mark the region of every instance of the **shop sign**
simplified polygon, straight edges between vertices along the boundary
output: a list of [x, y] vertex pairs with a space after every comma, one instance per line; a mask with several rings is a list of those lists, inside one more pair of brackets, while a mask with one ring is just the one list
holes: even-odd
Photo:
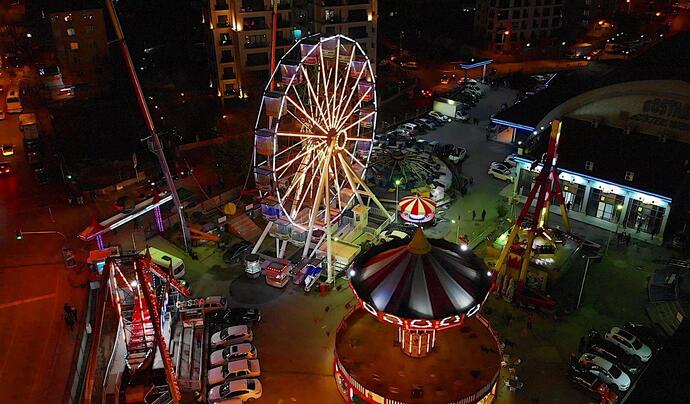
[[690, 103], [687, 103], [675, 100], [659, 98], [645, 100], [642, 107], [642, 112], [631, 116], [630, 120], [648, 124], [655, 126], [684, 131], [690, 130]]

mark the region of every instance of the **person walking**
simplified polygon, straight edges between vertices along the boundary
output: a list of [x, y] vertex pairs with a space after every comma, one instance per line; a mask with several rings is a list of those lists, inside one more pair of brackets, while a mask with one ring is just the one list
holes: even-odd
[[626, 246], [630, 246], [629, 245], [631, 241], [631, 234], [627, 233], [626, 232], [625, 240]]
[[534, 320], [535, 317], [534, 312], [530, 312], [527, 319], [527, 327], [530, 331], [532, 329]]
[[472, 210], [472, 221], [475, 221], [476, 217], [476, 211], [474, 210]]
[[486, 216], [486, 211], [484, 208], [481, 213], [481, 221], [484, 221]]

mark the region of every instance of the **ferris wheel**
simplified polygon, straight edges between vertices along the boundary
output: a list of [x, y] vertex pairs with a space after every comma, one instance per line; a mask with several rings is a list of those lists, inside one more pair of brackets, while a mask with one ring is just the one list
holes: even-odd
[[377, 111], [374, 74], [368, 57], [355, 41], [342, 35], [328, 36], [315, 35], [303, 39], [294, 45], [280, 60], [265, 89], [255, 128], [254, 168], [256, 185], [262, 197], [274, 199], [273, 210], [263, 203], [264, 215], [268, 220], [288, 222], [293, 236], [305, 232], [305, 256], [308, 251], [312, 232], [328, 228], [356, 201], [363, 204], [362, 195], [368, 195], [380, 209], [386, 211], [362, 180], [371, 154]]

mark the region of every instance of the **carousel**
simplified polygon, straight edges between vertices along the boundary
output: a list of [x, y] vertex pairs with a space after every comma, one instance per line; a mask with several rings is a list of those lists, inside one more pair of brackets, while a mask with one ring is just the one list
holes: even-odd
[[435, 216], [436, 206], [436, 202], [429, 198], [423, 197], [419, 195], [414, 195], [401, 198], [398, 207], [400, 212], [400, 216], [407, 222], [420, 224], [429, 222], [433, 220]]
[[411, 241], [396, 240], [375, 247], [357, 258], [351, 268], [351, 287], [359, 304], [342, 321], [336, 334], [335, 375], [340, 394], [346, 402], [399, 403], [488, 403], [494, 400], [500, 370], [501, 354], [497, 335], [478, 312], [494, 285], [494, 275], [473, 252], [461, 250], [458, 245], [439, 239], [427, 239], [420, 227]]

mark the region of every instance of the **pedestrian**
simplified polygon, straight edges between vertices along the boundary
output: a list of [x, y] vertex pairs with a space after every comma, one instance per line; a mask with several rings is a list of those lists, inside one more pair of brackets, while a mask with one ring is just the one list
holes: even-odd
[[66, 303], [65, 303], [63, 307], [64, 311], [65, 311], [65, 315], [70, 315], [71, 311], [71, 306]]
[[472, 175], [469, 179], [470, 186], [471, 185], [473, 185], [473, 179]]
[[534, 312], [530, 312], [527, 319], [527, 328], [531, 330], [533, 325], [534, 319]]
[[72, 319], [72, 320], [75, 324], [77, 321], [77, 311], [76, 307], [71, 307], [71, 311], [70, 315]]
[[484, 208], [481, 213], [481, 221], [484, 221], [486, 216], [486, 211]]
[[568, 212], [571, 210], [572, 204], [571, 202], [567, 202], [566, 204], [566, 208]]
[[476, 211], [474, 210], [472, 210], [472, 221], [475, 221], [476, 215]]
[[627, 233], [625, 239], [626, 246], [628, 246], [630, 244], [631, 240], [631, 234]]

